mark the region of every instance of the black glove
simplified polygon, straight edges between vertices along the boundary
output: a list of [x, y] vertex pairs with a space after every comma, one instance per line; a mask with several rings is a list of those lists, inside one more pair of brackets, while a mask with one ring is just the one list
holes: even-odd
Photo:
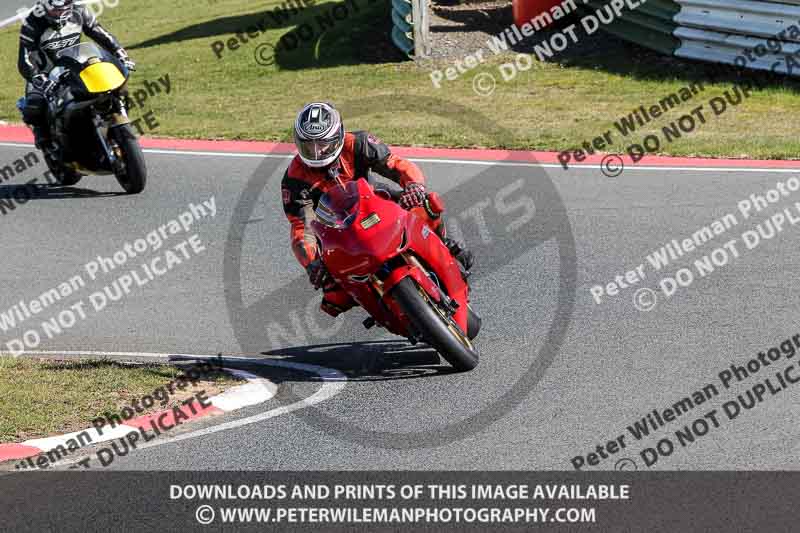
[[120, 49], [117, 51], [117, 55], [120, 60], [129, 71], [136, 71], [136, 63], [130, 59], [127, 53], [124, 49]]
[[311, 284], [317, 289], [324, 287], [333, 281], [327, 269], [321, 259], [317, 258], [308, 265], [306, 269]]
[[46, 74], [38, 74], [33, 77], [31, 81], [35, 88], [40, 91], [46, 96], [50, 95], [56, 86], [56, 83], [50, 80]]
[[409, 210], [415, 207], [423, 206], [426, 198], [425, 189], [424, 185], [417, 183], [409, 183], [405, 188], [399, 199], [399, 205], [404, 209]]

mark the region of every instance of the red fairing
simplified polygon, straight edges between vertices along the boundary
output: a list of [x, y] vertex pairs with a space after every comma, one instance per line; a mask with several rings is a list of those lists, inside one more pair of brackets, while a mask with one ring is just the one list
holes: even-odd
[[428, 202], [430, 209], [434, 214], [438, 215], [444, 212], [445, 207], [443, 202], [437, 193], [433, 192], [428, 194]]
[[[401, 243], [406, 213], [403, 209], [393, 202], [384, 200], [376, 195], [364, 181], [367, 189], [363, 189], [359, 183], [359, 210], [354, 222], [346, 229], [331, 228], [314, 221], [312, 225], [323, 246], [322, 257], [326, 265], [335, 278], [346, 278], [351, 275], [366, 275], [374, 273], [380, 266], [397, 254]], [[374, 211], [381, 220], [373, 226], [364, 229], [361, 222]]]
[[460, 304], [455, 314], [455, 320], [463, 331], [467, 331], [467, 316], [468, 286], [461, 276], [461, 272], [456, 259], [453, 257], [436, 232], [430, 229], [429, 220], [424, 208], [414, 208], [407, 217], [406, 225], [409, 238], [408, 246], [421, 261], [430, 267], [437, 276], [451, 298]]
[[[321, 257], [334, 279], [379, 323], [395, 334], [407, 336], [409, 323], [391, 297], [391, 289], [404, 278], [411, 276], [433, 301], [441, 301], [441, 295], [436, 284], [418, 264], [432, 271], [450, 297], [459, 304], [454, 318], [463, 331], [467, 331], [467, 310], [468, 288], [462, 277], [458, 265], [434, 229], [442, 221], [430, 219], [423, 207], [405, 211], [395, 203], [374, 192], [366, 180], [360, 179], [354, 184], [347, 184], [347, 189], [330, 203], [336, 205], [318, 207], [317, 218], [311, 225], [321, 244]], [[387, 263], [391, 264], [391, 270], [387, 272]], [[418, 258], [419, 263], [415, 263], [412, 257]]]

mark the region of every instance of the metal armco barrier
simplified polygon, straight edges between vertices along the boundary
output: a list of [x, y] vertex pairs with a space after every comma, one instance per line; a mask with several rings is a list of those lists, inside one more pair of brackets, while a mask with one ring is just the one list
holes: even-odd
[[679, 26], [711, 31], [769, 38], [777, 34], [783, 29], [800, 21], [800, 6], [745, 0], [676, 0], [681, 8], [675, 19]]
[[[675, 56], [719, 63], [734, 64], [736, 56], [742, 56], [743, 50], [753, 49], [756, 45], [765, 43], [765, 39], [680, 27], [675, 34], [683, 43], [675, 52]], [[746, 64], [750, 69], [767, 70], [797, 76], [800, 72], [800, 67], [789, 67], [788, 56], [800, 57], [800, 44], [783, 42], [781, 53], [768, 53], [761, 57], [753, 56], [754, 60], [745, 59]], [[798, 65], [800, 65], [800, 59], [796, 59]]]
[[[601, 29], [620, 38], [663, 53], [689, 59], [742, 66], [750, 69], [767, 70], [792, 76], [800, 76], [800, 31], [789, 31], [793, 26], [800, 29], [800, 0], [787, 0], [783, 2], [751, 0], [648, 0], [633, 11], [624, 11], [623, 16]], [[583, 14], [591, 13], [609, 2], [605, 0], [592, 0], [579, 8]], [[759, 54], [754, 52], [757, 46]]]

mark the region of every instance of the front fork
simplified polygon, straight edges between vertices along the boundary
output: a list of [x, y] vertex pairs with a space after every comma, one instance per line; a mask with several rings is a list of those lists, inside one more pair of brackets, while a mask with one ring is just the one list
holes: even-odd
[[113, 108], [109, 118], [110, 125], [106, 125], [106, 121], [95, 112], [93, 119], [97, 136], [100, 143], [103, 148], [111, 168], [116, 174], [122, 170], [120, 167], [123, 164], [121, 154], [110, 145], [108, 141], [109, 135], [112, 129], [123, 126], [131, 122], [127, 114], [127, 111], [123, 99], [119, 96], [115, 95], [112, 104]]
[[96, 135], [105, 155], [110, 167], [115, 171], [117, 170], [119, 158], [110, 145], [107, 138], [110, 128], [106, 125], [104, 120], [100, 117], [98, 113], [94, 111], [93, 116], [93, 122]]

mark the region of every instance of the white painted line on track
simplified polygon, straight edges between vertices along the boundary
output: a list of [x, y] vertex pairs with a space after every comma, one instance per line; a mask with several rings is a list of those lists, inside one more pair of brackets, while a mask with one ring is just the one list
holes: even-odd
[[211, 398], [210, 401], [211, 405], [225, 412], [234, 411], [248, 406], [260, 404], [273, 398], [277, 394], [278, 385], [266, 379], [246, 371], [223, 367], [224, 371], [247, 381], [246, 384], [237, 386], [227, 390]]
[[29, 143], [20, 143], [4, 142], [0, 142], [0, 146], [11, 147], [31, 148], [35, 146], [34, 145]]
[[[347, 380], [345, 375], [338, 370], [309, 364], [242, 356], [223, 355], [223, 359], [240, 361], [261, 366], [272, 366], [315, 374], [321, 378], [322, 386], [312, 395], [289, 405], [281, 406], [259, 414], [172, 437], [168, 437], [138, 446], [139, 450], [195, 438], [242, 427], [296, 411], [321, 403], [335, 396], [346, 386]], [[50, 351], [26, 351], [24, 355], [33, 356], [81, 355], [92, 356], [119, 356], [168, 359], [178, 357], [190, 358], [199, 361], [218, 359], [219, 355], [206, 355], [167, 353], [137, 352], [68, 351]], [[58, 461], [58, 465], [65, 466], [79, 463], [75, 460]], [[6, 352], [0, 352], [0, 356], [11, 356]]]
[[132, 431], [138, 431], [136, 427], [124, 424], [120, 424], [112, 427], [105, 427], [102, 434], [94, 427], [84, 429], [66, 434], [36, 439], [27, 440], [18, 444], [24, 446], [28, 446], [40, 449], [42, 454], [46, 453], [60, 446], [68, 447], [69, 440], [79, 440], [79, 435], [83, 434], [88, 435], [88, 441], [92, 444], [96, 444], [118, 439], [123, 438]]
[[280, 367], [317, 374], [322, 380], [323, 385], [315, 394], [292, 404], [278, 407], [272, 410], [245, 418], [180, 435], [160, 442], [155, 441], [139, 448], [144, 448], [162, 445], [207, 435], [252, 424], [305, 408], [325, 401], [335, 396], [346, 386], [346, 376], [337, 370], [303, 363], [297, 363], [274, 360], [252, 359], [240, 358], [246, 359], [248, 363]]
[[[660, 170], [671, 171], [708, 172], [779, 173], [800, 173], [800, 160], [797, 169], [775, 168], [731, 167], [702, 167], [680, 166], [639, 166], [627, 165], [624, 170], [645, 171]], [[411, 162], [487, 166], [521, 167], [536, 168], [552, 168], [563, 169], [562, 165], [554, 163], [546, 163], [503, 161], [489, 161], [425, 158], [408, 158]], [[157, 149], [144, 149], [143, 152], [158, 154], [224, 157], [289, 159], [295, 156], [292, 154], [217, 152], [169, 150]], [[600, 170], [600, 164], [595, 165], [571, 165], [568, 170]], [[8, 143], [0, 142], [0, 147], [16, 147], [31, 148], [33, 144], [21, 143]]]
[[[210, 404], [223, 412], [231, 412], [246, 407], [266, 402], [273, 398], [277, 392], [278, 386], [266, 379], [242, 370], [227, 368], [221, 368], [226, 372], [246, 380], [246, 384], [235, 386], [210, 399]], [[104, 426], [101, 434], [95, 426], [66, 434], [27, 440], [17, 444], [27, 447], [39, 448], [43, 454], [60, 446], [68, 447], [71, 440], [81, 441], [81, 435], [88, 435], [88, 441], [91, 445], [98, 444], [126, 437], [129, 433], [139, 431], [139, 427], [124, 423], [118, 425]], [[160, 413], [156, 412], [144, 416], [155, 417]], [[86, 444], [79, 447], [84, 448]]]
[[[346, 379], [344, 375], [336, 370], [308, 364], [269, 360], [241, 358], [236, 358], [255, 364], [282, 367], [316, 374], [321, 377], [323, 385], [316, 393], [309, 397], [288, 405], [277, 407], [271, 410], [244, 418], [179, 435], [172, 437], [168, 437], [138, 446], [139, 450], [175, 443], [224, 431], [231, 430], [267, 420], [321, 403], [337, 395], [346, 386]], [[77, 464], [78, 460], [69, 460], [59, 463], [60, 466], [67, 466]]]
[[195, 151], [186, 151], [157, 149], [143, 149], [145, 153], [176, 155], [212, 156], [217, 157], [229, 157], [252, 158], [260, 158], [291, 159], [295, 155], [291, 154], [253, 153], [241, 152], [217, 152]]
[[[769, 172], [792, 173], [800, 174], [800, 165], [795, 169], [742, 168], [732, 167], [681, 167], [659, 166], [629, 166], [625, 166], [625, 171], [632, 170], [663, 170], [686, 171], [709, 172]], [[445, 163], [467, 165], [478, 165], [520, 167], [553, 168], [564, 169], [560, 164], [504, 161], [497, 162], [493, 161], [458, 160], [440, 159], [427, 159], [411, 158], [410, 160], [418, 162]], [[600, 164], [596, 165], [580, 165], [570, 166], [568, 170], [600, 170]]]
[[[200, 359], [215, 359], [219, 357], [217, 354], [210, 355], [187, 354], [175, 352], [164, 353], [152, 352], [122, 352], [100, 351], [79, 351], [57, 350], [49, 350], [29, 351], [25, 350], [21, 356], [52, 356], [63, 355], [112, 356], [132, 356], [148, 358], [159, 358], [180, 357]], [[15, 357], [11, 352], [0, 350], [0, 357]], [[240, 354], [236, 355], [224, 356], [230, 358], [235, 358], [246, 357], [248, 354]]]

